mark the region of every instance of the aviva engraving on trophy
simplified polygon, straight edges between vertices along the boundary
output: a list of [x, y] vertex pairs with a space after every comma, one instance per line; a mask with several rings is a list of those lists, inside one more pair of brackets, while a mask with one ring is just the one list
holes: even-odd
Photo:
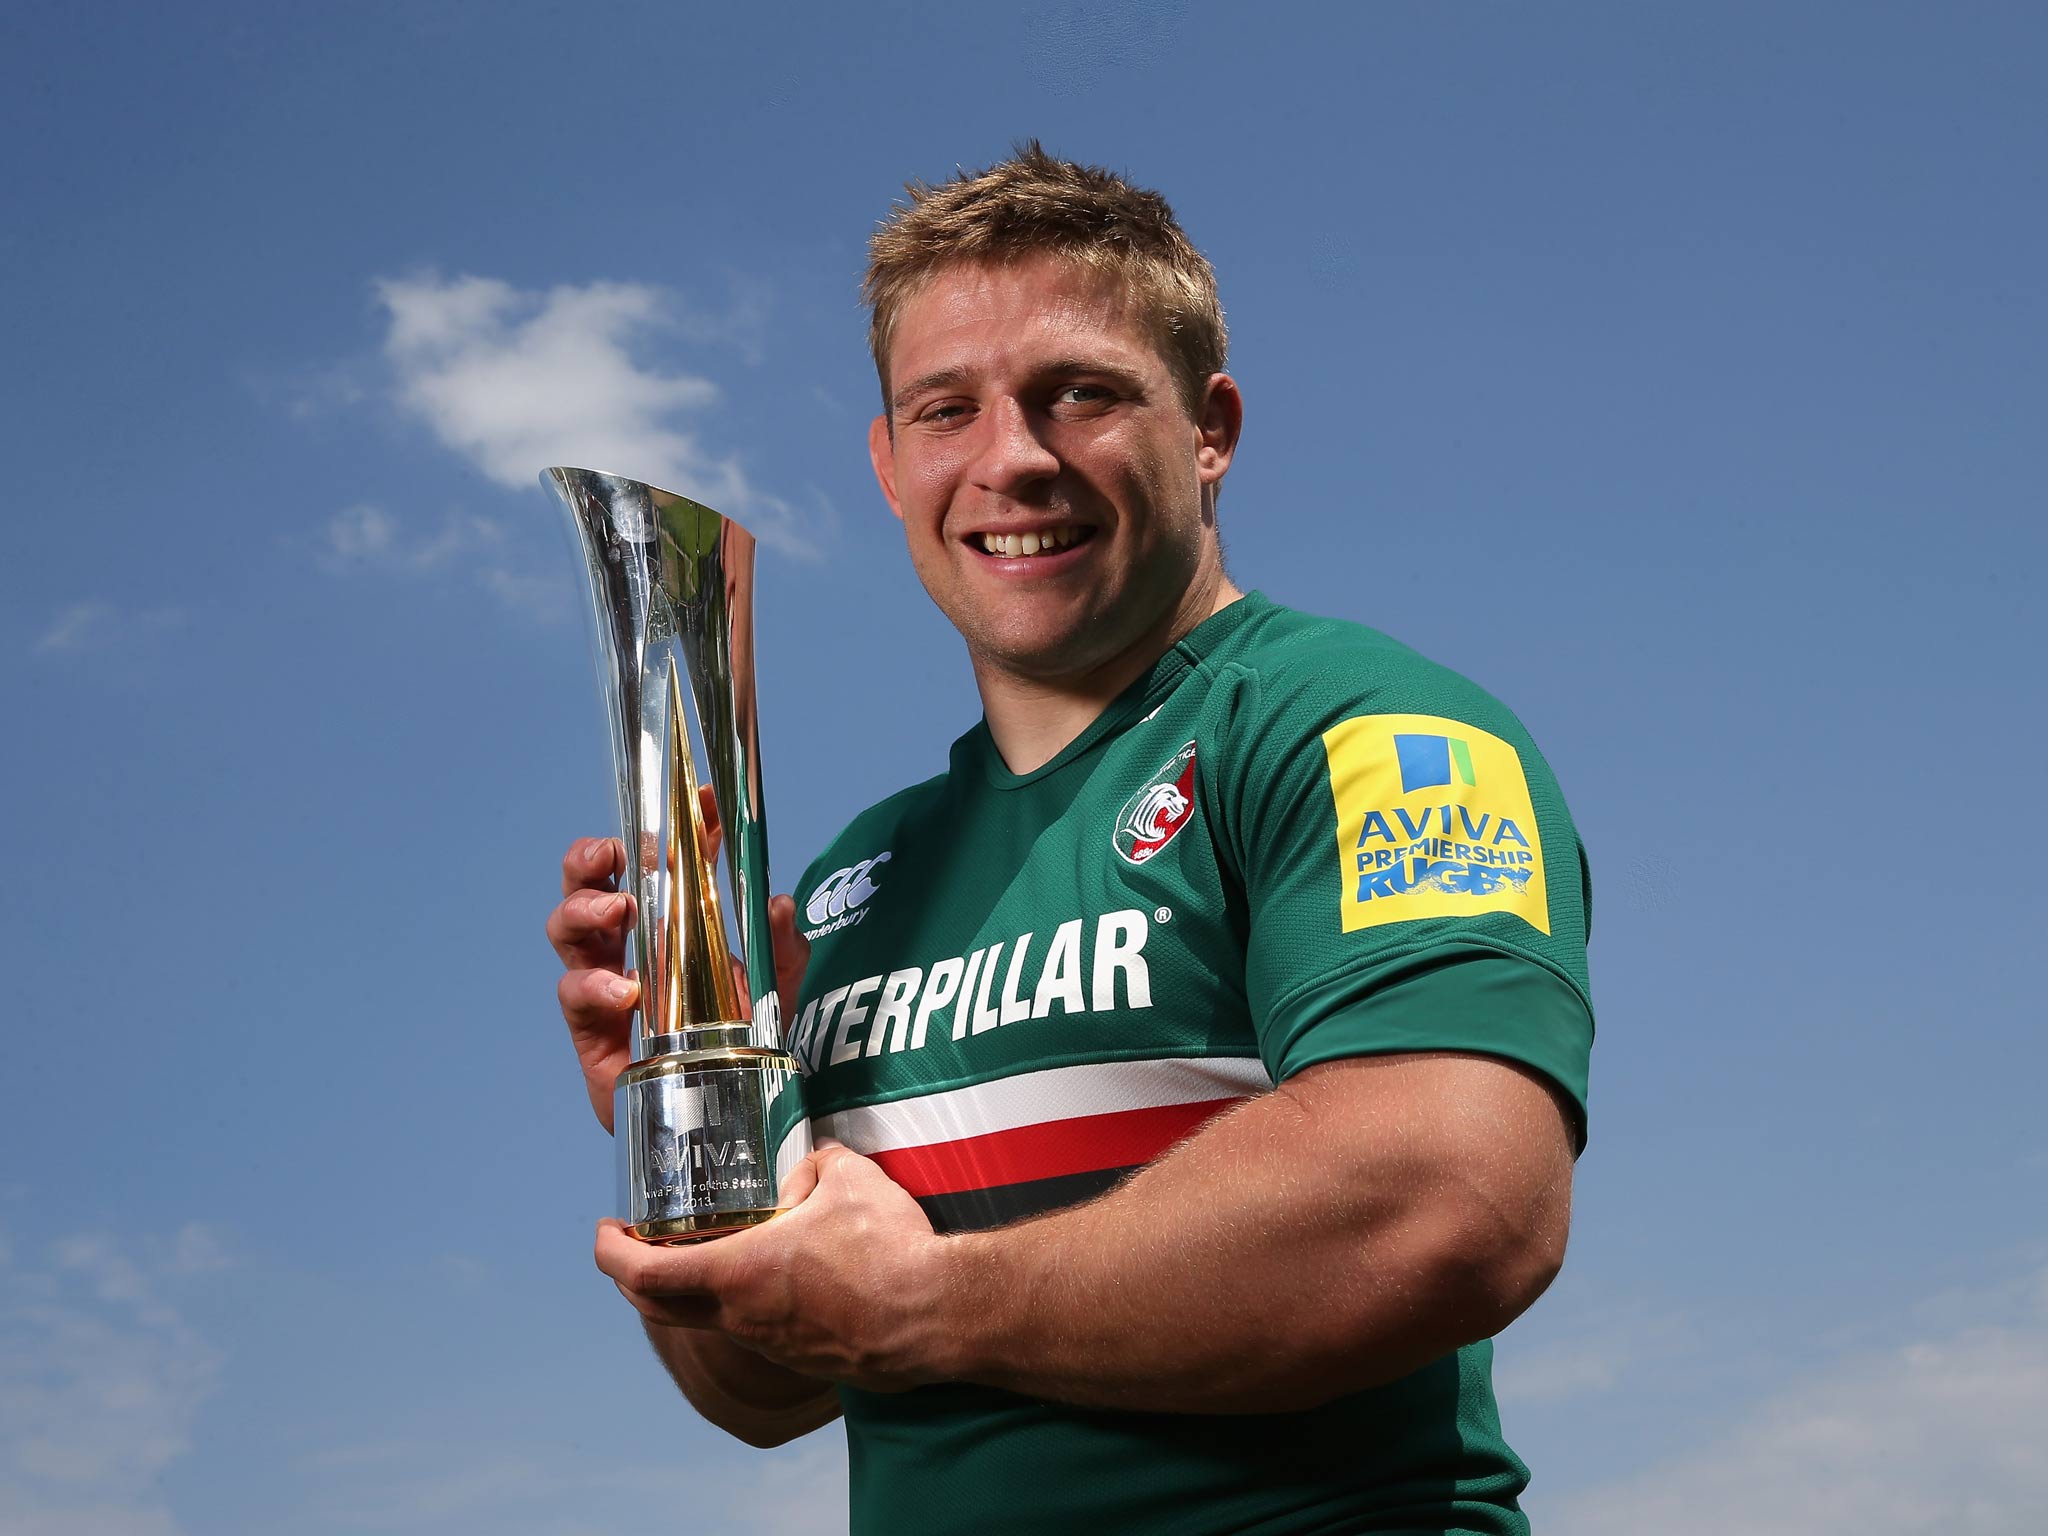
[[[755, 540], [739, 524], [690, 499], [620, 476], [555, 467], [541, 477], [566, 508], [586, 565], [627, 866], [622, 887], [635, 903], [627, 957], [642, 986], [631, 1064], [618, 1080], [614, 1108], [622, 1216], [635, 1236], [654, 1242], [689, 1241], [743, 1228], [776, 1216], [788, 1173], [811, 1150], [796, 1064], [784, 1047], [769, 930], [767, 847], [759, 765], [752, 622]], [[723, 864], [733, 925], [716, 876]]]

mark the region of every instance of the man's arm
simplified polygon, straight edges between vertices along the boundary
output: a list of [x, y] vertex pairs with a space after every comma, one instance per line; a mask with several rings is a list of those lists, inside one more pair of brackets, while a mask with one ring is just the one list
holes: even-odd
[[[565, 968], [558, 995], [584, 1075], [593, 1111], [608, 1131], [611, 1127], [613, 1084], [630, 1059], [630, 1033], [638, 986], [622, 974], [629, 899], [614, 889], [623, 864], [623, 849], [615, 839], [586, 839], [573, 843], [563, 859], [563, 900], [548, 917], [547, 934]], [[713, 1332], [671, 1326], [644, 1318], [649, 1341], [684, 1395], [706, 1419], [753, 1446], [781, 1444], [832, 1421], [840, 1410], [832, 1385], [787, 1370]], [[788, 960], [792, 976], [777, 975], [792, 993], [805, 953], [787, 897], [770, 905], [779, 961]]]
[[974, 1327], [961, 1338], [965, 1378], [1090, 1406], [1244, 1412], [1296, 1410], [1399, 1377], [1462, 1345], [1498, 1333], [1543, 1292], [1561, 1265], [1569, 1217], [1572, 1158], [1568, 1126], [1546, 1086], [1493, 1058], [1425, 1055], [1359, 1058], [1320, 1065], [1222, 1118], [1101, 1200], [1008, 1232], [963, 1238], [957, 1262]]
[[915, 1202], [867, 1160], [837, 1147], [816, 1154], [817, 1189], [781, 1220], [699, 1249], [648, 1249], [608, 1223], [599, 1231], [597, 1261], [653, 1320], [714, 1328], [797, 1372], [884, 1391], [942, 1380], [972, 1381], [1087, 1406], [1197, 1412], [1257, 1412], [1301, 1409], [1397, 1377], [1506, 1325], [1543, 1291], [1561, 1262], [1568, 1223], [1572, 1153], [1566, 1118], [1539, 1077], [1495, 1058], [1435, 1053], [1326, 1062], [1212, 1121], [1179, 1146], [1100, 1199], [994, 1232], [937, 1237]]

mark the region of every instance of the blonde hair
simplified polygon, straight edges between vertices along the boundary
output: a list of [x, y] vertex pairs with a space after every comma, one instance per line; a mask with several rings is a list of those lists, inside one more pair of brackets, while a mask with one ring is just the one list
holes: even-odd
[[1164, 197], [1107, 170], [1053, 157], [1033, 138], [1015, 149], [1011, 158], [980, 172], [960, 172], [944, 184], [907, 183], [908, 200], [895, 205], [871, 238], [862, 292], [871, 313], [869, 343], [886, 400], [889, 388], [887, 357], [901, 308], [941, 269], [964, 263], [1004, 264], [1035, 255], [1056, 255], [1110, 278], [1125, 288], [1173, 375], [1184, 406], [1194, 414], [1210, 376], [1224, 369], [1227, 358], [1227, 331], [1212, 267], [1184, 234]]

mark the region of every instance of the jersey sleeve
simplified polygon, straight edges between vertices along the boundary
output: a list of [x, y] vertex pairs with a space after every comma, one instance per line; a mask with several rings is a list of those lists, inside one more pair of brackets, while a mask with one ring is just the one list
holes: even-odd
[[1245, 992], [1263, 1058], [1276, 1082], [1326, 1060], [1379, 1053], [1442, 1050], [1478, 1052], [1518, 1062], [1549, 1078], [1574, 1108], [1583, 1143], [1592, 1018], [1585, 960], [1590, 884], [1582, 848], [1552, 773], [1514, 715], [1473, 684], [1410, 653], [1402, 666], [1340, 644], [1240, 680], [1216, 791], [1228, 810], [1227, 835], [1244, 882], [1248, 928]]

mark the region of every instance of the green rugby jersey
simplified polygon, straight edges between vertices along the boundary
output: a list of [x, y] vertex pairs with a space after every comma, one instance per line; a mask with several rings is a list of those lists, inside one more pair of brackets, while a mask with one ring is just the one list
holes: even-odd
[[[1292, 612], [1252, 593], [1198, 626], [1050, 763], [1024, 776], [1008, 772], [982, 725], [954, 744], [949, 771], [857, 816], [797, 886], [813, 950], [791, 1036], [815, 1128], [875, 1159], [946, 1232], [991, 1227], [1094, 1196], [1228, 1107], [1317, 1062], [1367, 1053], [1443, 1049], [1510, 1057], [1548, 1076], [1583, 1116], [1592, 1027], [1585, 954], [1589, 888], [1583, 853], [1553, 777], [1514, 715], [1474, 685], [1369, 628]], [[1516, 1501], [1528, 1474], [1502, 1438], [1490, 1381], [1491, 1344], [1478, 1343], [1394, 1382], [1303, 1413], [1231, 1416], [1093, 1411], [957, 1383], [890, 1395], [843, 1390], [856, 1536], [1065, 1531], [1147, 1533], [1526, 1532]]]

